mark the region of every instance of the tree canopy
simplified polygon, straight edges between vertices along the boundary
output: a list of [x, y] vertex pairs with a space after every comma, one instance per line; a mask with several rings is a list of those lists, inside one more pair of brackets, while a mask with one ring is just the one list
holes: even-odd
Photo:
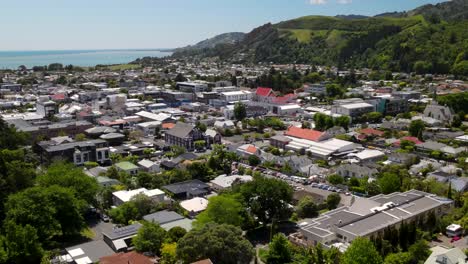
[[340, 263], [343, 264], [360, 264], [364, 263], [369, 264], [380, 264], [383, 262], [381, 257], [377, 251], [374, 246], [368, 239], [364, 238], [356, 238], [351, 244], [342, 257]]

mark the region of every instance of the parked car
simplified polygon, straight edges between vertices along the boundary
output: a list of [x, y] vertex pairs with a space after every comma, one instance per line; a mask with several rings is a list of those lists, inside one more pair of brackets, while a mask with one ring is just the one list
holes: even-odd
[[110, 220], [109, 216], [105, 215], [107, 214], [102, 213], [101, 216], [101, 220], [104, 222], [109, 222]]
[[461, 239], [461, 237], [457, 236], [456, 236], [452, 238], [450, 242], [453, 243]]

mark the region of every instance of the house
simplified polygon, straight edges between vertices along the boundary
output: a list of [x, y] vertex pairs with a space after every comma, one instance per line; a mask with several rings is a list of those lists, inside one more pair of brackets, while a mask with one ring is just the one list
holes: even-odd
[[424, 116], [436, 119], [441, 121], [446, 124], [452, 122], [453, 120], [454, 115], [455, 115], [450, 107], [446, 106], [442, 106], [438, 104], [434, 99], [430, 104], [428, 104], [423, 112]]
[[112, 195], [113, 202], [115, 206], [118, 206], [129, 201], [136, 196], [142, 194], [146, 196], [155, 202], [161, 203], [164, 202], [165, 198], [165, 193], [162, 191], [158, 189], [147, 190], [146, 188], [138, 188], [140, 189], [130, 190], [124, 190], [113, 192]]
[[453, 178], [450, 180], [451, 188], [456, 191], [462, 193], [468, 191], [468, 178], [466, 177], [456, 177], [458, 178]]
[[388, 155], [388, 161], [390, 161], [393, 163], [408, 165], [413, 163], [417, 158], [417, 156], [413, 154], [407, 153], [392, 152], [392, 153]]
[[188, 211], [190, 217], [193, 218], [197, 215], [205, 210], [206, 210], [208, 204], [208, 200], [204, 198], [198, 197], [196, 197], [191, 199], [180, 202], [180, 206], [187, 211]]
[[205, 132], [206, 139], [208, 143], [208, 145], [217, 144], [221, 144], [221, 138], [222, 140], [221, 134], [216, 131], [217, 130], [211, 129], [207, 129]]
[[333, 105], [331, 110], [332, 114], [336, 114], [348, 116], [352, 118], [353, 119], [360, 117], [364, 114], [369, 113], [375, 111], [375, 109], [374, 105], [368, 103], [362, 102], [358, 103], [342, 104], [337, 105]]
[[383, 137], [385, 133], [382, 131], [376, 129], [370, 128], [364, 128], [366, 129], [361, 129], [359, 132], [358, 139], [363, 140], [363, 139], [374, 138], [378, 138]]
[[284, 105], [274, 106], [272, 110], [272, 111], [274, 114], [286, 116], [287, 115], [295, 115], [303, 112], [303, 107], [297, 104], [286, 104], [288, 105]]
[[38, 101], [36, 104], [36, 112], [37, 114], [42, 116], [43, 117], [51, 117], [59, 113], [58, 106], [54, 101]]
[[132, 242], [132, 238], [136, 236], [138, 231], [142, 226], [139, 222], [134, 224], [130, 225], [119, 228], [116, 228], [102, 233], [104, 242], [116, 252], [125, 252], [133, 248]]
[[221, 92], [220, 95], [220, 100], [223, 101], [224, 104], [230, 104], [241, 101], [247, 101], [251, 100], [253, 96], [252, 92], [243, 90], [239, 91], [233, 91]]
[[54, 141], [43, 141], [38, 143], [38, 150], [41, 162], [44, 163], [50, 163], [56, 160], [63, 160], [72, 162], [76, 165], [82, 165], [86, 162], [97, 162], [101, 164], [106, 164], [110, 163], [110, 149], [106, 141], [99, 139], [73, 142], [67, 141], [62, 141], [58, 142]]
[[238, 147], [236, 153], [245, 158], [247, 158], [252, 155], [260, 156], [261, 152], [259, 148], [252, 144], [245, 144]]
[[453, 179], [458, 178], [456, 174], [450, 173], [445, 172], [440, 170], [437, 170], [433, 172], [428, 173], [426, 177], [430, 179], [434, 179], [439, 182], [445, 183]]
[[234, 129], [235, 127], [235, 125], [233, 121], [229, 120], [225, 121], [217, 121], [214, 123], [214, 127], [218, 129]]
[[174, 227], [179, 227], [184, 228], [187, 232], [191, 230], [192, 226], [193, 220], [185, 218], [185, 217], [175, 212], [171, 211], [164, 210], [151, 214], [150, 214], [143, 216], [143, 219], [149, 222], [151, 222], [158, 223], [161, 227], [167, 231]]
[[161, 187], [168, 191], [174, 198], [179, 199], [188, 199], [192, 198], [206, 195], [210, 192], [209, 185], [199, 180], [188, 180], [190, 181], [181, 182], [168, 185]]
[[285, 136], [281, 135], [275, 135], [269, 139], [270, 145], [271, 145], [279, 149], [285, 149], [287, 144], [289, 144], [292, 140], [289, 138]]
[[432, 253], [424, 263], [425, 264], [464, 264], [468, 263], [467, 258], [467, 256], [460, 248], [456, 247], [452, 248], [448, 248], [441, 246], [436, 246], [430, 249]]
[[139, 253], [134, 251], [130, 251], [132, 252], [122, 253], [117, 253], [110, 256], [103, 257], [99, 259], [99, 263], [102, 264], [134, 264], [132, 263], [139, 264], [155, 264], [159, 263], [159, 258], [157, 257], [150, 257]]
[[66, 248], [65, 250], [67, 254], [58, 257], [59, 263], [69, 263], [73, 261], [76, 263], [96, 263], [101, 259], [99, 258], [105, 257], [111, 255], [115, 253], [112, 248], [107, 245], [103, 240], [96, 240], [94, 241], [87, 242]]
[[165, 141], [167, 145], [174, 146], [179, 146], [184, 148], [187, 150], [193, 150], [195, 146], [194, 143], [201, 140], [206, 142], [206, 138], [204, 133], [200, 130], [194, 126], [189, 124], [178, 122], [174, 127], [165, 133]]
[[408, 136], [404, 136], [406, 137], [403, 137], [393, 143], [394, 146], [399, 147], [401, 143], [401, 141], [408, 141], [412, 142], [416, 145], [422, 144], [424, 142], [420, 140], [416, 137]]
[[228, 189], [235, 183], [243, 183], [248, 182], [253, 180], [252, 176], [244, 175], [245, 176], [237, 175], [233, 175], [229, 176], [225, 175], [221, 175], [210, 181], [211, 184], [213, 189], [214, 190], [219, 192], [220, 191]]
[[343, 177], [350, 177], [362, 178], [366, 177], [371, 178], [378, 173], [377, 169], [362, 165], [356, 164], [344, 164], [337, 167], [336, 172], [339, 175]]
[[159, 164], [147, 159], [144, 159], [138, 162], [138, 166], [144, 171], [152, 173], [155, 172], [157, 173], [161, 171]]
[[347, 155], [347, 157], [354, 158], [361, 162], [374, 162], [382, 159], [385, 155], [385, 153], [381, 151], [377, 150], [369, 149], [365, 149], [361, 151], [356, 153], [351, 153]]
[[130, 175], [135, 175], [138, 173], [139, 167], [132, 163], [128, 161], [125, 161], [117, 163], [116, 162], [115, 166], [119, 171], [123, 171], [129, 174]]

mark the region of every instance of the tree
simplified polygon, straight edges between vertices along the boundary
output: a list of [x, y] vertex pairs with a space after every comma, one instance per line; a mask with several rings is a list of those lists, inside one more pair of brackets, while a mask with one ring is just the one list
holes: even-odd
[[78, 234], [85, 225], [81, 213], [84, 208], [84, 204], [75, 197], [75, 192], [71, 189], [55, 185], [48, 187], [35, 187], [29, 188], [15, 194], [10, 195], [5, 205], [6, 222], [11, 221], [18, 225], [24, 226], [29, 225], [35, 228], [40, 241], [47, 241], [54, 236], [71, 235]]
[[329, 97], [335, 97], [343, 95], [344, 92], [338, 84], [327, 84], [326, 87], [326, 92]]
[[194, 142], [194, 145], [195, 149], [199, 150], [203, 150], [206, 145], [206, 142], [203, 140], [198, 140]]
[[381, 121], [383, 117], [382, 113], [378, 112], [370, 112], [365, 115], [367, 120], [372, 123], [376, 123], [381, 122]]
[[287, 238], [282, 234], [277, 234], [273, 237], [272, 241], [269, 246], [269, 249], [267, 257], [267, 264], [278, 264], [289, 263], [292, 259], [291, 245], [290, 244]]
[[398, 253], [392, 253], [386, 256], [385, 259], [384, 264], [409, 264], [413, 263], [413, 259], [410, 253], [406, 252], [402, 252]]
[[393, 193], [394, 192], [399, 191], [401, 186], [401, 182], [400, 178], [397, 174], [389, 172], [384, 172], [382, 176], [378, 179], [378, 181], [381, 191], [385, 194]]
[[242, 230], [239, 228], [231, 225], [210, 223], [200, 228], [196, 228], [187, 233], [184, 237], [179, 240], [177, 248], [177, 255], [179, 259], [186, 263], [190, 263], [196, 261], [209, 258], [215, 263], [235, 264], [240, 263], [249, 263], [254, 255], [254, 250], [249, 241], [242, 236]]
[[286, 182], [275, 179], [260, 177], [255, 177], [253, 181], [241, 185], [240, 190], [245, 202], [250, 209], [251, 213], [257, 217], [259, 221], [265, 225], [275, 220], [288, 219], [291, 213], [288, 205], [292, 199], [292, 188]]
[[142, 227], [138, 231], [137, 235], [132, 239], [133, 244], [138, 252], [150, 252], [159, 255], [161, 251], [161, 247], [163, 243], [166, 236], [166, 231], [157, 224], [153, 222], [144, 222]]
[[209, 168], [206, 162], [200, 161], [194, 161], [186, 167], [188, 173], [191, 175], [192, 179], [198, 179], [203, 181], [207, 181], [211, 180], [213, 175], [213, 171]]
[[339, 194], [335, 193], [331, 193], [327, 198], [326, 200], [327, 208], [330, 210], [337, 208], [341, 200], [341, 196]]
[[27, 138], [28, 138], [28, 134], [16, 130], [16, 128], [12, 125], [8, 125], [1, 117], [0, 119], [0, 145], [2, 149], [9, 149], [11, 150], [19, 148], [22, 145], [26, 144]]
[[86, 175], [81, 169], [76, 167], [70, 163], [62, 163], [58, 162], [51, 165], [47, 170], [45, 174], [39, 176], [37, 180], [40, 186], [48, 187], [49, 186], [56, 185], [72, 189], [75, 193], [76, 197], [88, 203], [94, 203], [97, 192], [99, 187], [97, 181], [93, 178]]
[[336, 174], [332, 174], [327, 177], [327, 179], [330, 183], [335, 185], [342, 184], [343, 184], [344, 180], [345, 179], [341, 176]]
[[255, 155], [251, 155], [248, 157], [248, 161], [250, 166], [254, 166], [254, 167], [260, 164], [261, 162], [260, 158]]
[[5, 236], [5, 244], [6, 252], [8, 252], [8, 259], [10, 263], [38, 263], [43, 255], [44, 251], [39, 240], [36, 229], [29, 225], [22, 226], [18, 225], [11, 221], [9, 221], [4, 224]]
[[236, 120], [240, 121], [244, 119], [247, 115], [246, 106], [242, 103], [239, 102], [235, 104], [234, 109], [234, 116]]
[[317, 206], [314, 202], [311, 197], [307, 196], [302, 199], [299, 202], [296, 208], [296, 212], [299, 218], [312, 218], [318, 216], [318, 211], [319, 211]]
[[425, 128], [425, 125], [423, 121], [421, 120], [414, 120], [413, 122], [412, 120], [409, 126], [409, 132], [411, 136], [416, 137], [418, 137], [421, 141], [422, 139], [422, 134]]
[[206, 210], [199, 215], [197, 217], [195, 224], [195, 226], [200, 226], [205, 225], [210, 222], [221, 224], [228, 224], [236, 226], [240, 226], [244, 223], [243, 210], [244, 210], [242, 205], [235, 196], [227, 195], [220, 195], [209, 198], [209, 202]]
[[143, 216], [148, 214], [154, 212], [157, 207], [157, 205], [152, 199], [147, 196], [143, 194], [139, 194], [134, 196], [131, 200], [123, 204], [116, 208], [114, 208], [108, 213], [116, 223], [124, 224], [128, 224], [132, 220], [140, 220]]
[[349, 128], [349, 125], [351, 121], [349, 116], [341, 116], [336, 118], [335, 118], [334, 122], [336, 126], [340, 126], [344, 128], [347, 132]]
[[176, 243], [163, 243], [161, 249], [161, 264], [173, 264], [177, 263], [177, 257], [176, 253], [177, 245]]
[[364, 263], [369, 264], [382, 264], [382, 259], [372, 243], [369, 239], [359, 237], [354, 240], [344, 254], [341, 260], [340, 264], [360, 264]]
[[424, 260], [428, 258], [431, 253], [430, 248], [427, 242], [426, 241], [421, 239], [421, 240], [416, 241], [413, 245], [410, 246], [408, 251], [415, 260]]
[[181, 239], [187, 232], [184, 228], [177, 226], [173, 227], [167, 232], [167, 238], [171, 241], [177, 243], [179, 239]]

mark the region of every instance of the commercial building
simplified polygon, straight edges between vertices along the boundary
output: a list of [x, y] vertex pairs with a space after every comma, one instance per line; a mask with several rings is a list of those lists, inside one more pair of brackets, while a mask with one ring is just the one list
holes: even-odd
[[43, 141], [38, 143], [40, 159], [42, 163], [50, 163], [56, 160], [62, 160], [72, 162], [76, 165], [82, 165], [86, 162], [97, 162], [101, 164], [105, 164], [110, 163], [110, 150], [108, 144], [105, 140], [97, 139], [93, 140], [72, 142], [63, 142], [63, 143], [52, 141]]
[[354, 103], [337, 105], [333, 105], [331, 110], [333, 114], [337, 114], [342, 115], [349, 116], [352, 118], [356, 118], [361, 116], [364, 114], [375, 111], [375, 107], [371, 104], [363, 102], [359, 103]]
[[415, 190], [411, 190], [403, 193], [398, 192], [386, 195], [381, 194], [370, 198], [362, 198], [354, 197], [354, 202], [349, 206], [344, 206], [321, 215], [317, 218], [311, 219], [306, 219], [299, 224], [301, 234], [305, 243], [311, 245], [315, 245], [319, 243], [327, 246], [348, 244], [358, 237], [371, 237], [383, 233], [384, 230], [390, 227], [398, 228], [403, 223], [418, 223], [420, 219], [425, 220], [430, 213], [438, 217], [447, 213], [453, 205], [454, 201], [431, 194]]
[[251, 100], [253, 96], [252, 92], [243, 90], [239, 91], [234, 91], [224, 92], [220, 93], [220, 99], [226, 104], [230, 104], [241, 101], [247, 101]]
[[176, 84], [176, 88], [183, 92], [194, 92], [192, 93], [202, 92], [206, 91], [208, 88], [208, 84], [205, 82], [197, 81], [199, 82], [177, 82]]

